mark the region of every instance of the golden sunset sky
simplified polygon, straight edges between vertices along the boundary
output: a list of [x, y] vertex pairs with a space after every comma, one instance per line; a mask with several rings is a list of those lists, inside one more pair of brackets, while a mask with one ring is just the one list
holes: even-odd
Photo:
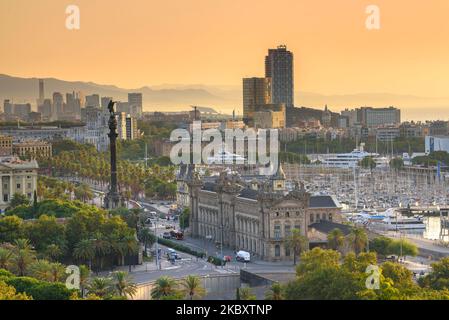
[[[295, 56], [295, 90], [325, 94], [351, 94], [363, 92], [383, 92], [431, 97], [449, 97], [449, 0], [243, 0], [119, 0], [0, 0], [0, 73], [23, 77], [54, 77], [66, 80], [78, 80], [117, 85], [127, 89], [168, 83], [176, 84], [240, 85], [242, 76], [264, 76], [264, 57], [268, 49], [285, 43]], [[71, 4], [78, 5], [81, 11], [81, 30], [71, 32], [65, 28], [65, 7]], [[371, 4], [379, 5], [381, 15], [381, 30], [370, 31], [365, 28], [366, 7]]]

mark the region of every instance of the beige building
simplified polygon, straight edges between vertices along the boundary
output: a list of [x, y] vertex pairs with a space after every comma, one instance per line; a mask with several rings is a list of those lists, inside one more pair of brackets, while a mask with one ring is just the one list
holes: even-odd
[[35, 159], [36, 157], [51, 158], [52, 156], [52, 147], [51, 143], [44, 141], [32, 140], [20, 142], [13, 144], [13, 154], [20, 157], [24, 157], [28, 159]]
[[244, 250], [261, 259], [272, 261], [293, 260], [293, 254], [286, 241], [293, 229], [298, 229], [303, 236], [308, 237], [309, 225], [329, 221], [341, 221], [341, 206], [333, 196], [312, 196], [307, 192], [302, 184], [297, 184], [293, 190], [287, 191], [285, 184], [285, 176], [281, 166], [274, 176], [268, 178], [264, 176], [244, 177], [234, 174], [222, 172], [219, 177], [201, 178], [192, 166], [183, 166], [178, 177], [178, 196], [179, 204], [190, 208], [190, 231], [193, 237], [209, 239], [235, 250]]
[[12, 155], [12, 144], [13, 140], [12, 136], [6, 136], [0, 135], [0, 156], [8, 156]]
[[270, 105], [261, 106], [254, 114], [254, 127], [261, 129], [267, 129], [271, 128], [278, 129], [285, 128], [286, 120], [285, 105], [281, 104], [282, 105], [276, 105], [268, 104]]
[[12, 197], [15, 193], [24, 194], [32, 201], [34, 193], [37, 189], [37, 185], [38, 165], [36, 160], [27, 161], [23, 161], [15, 157], [5, 157], [0, 159], [0, 178], [1, 182], [0, 187], [0, 209], [2, 212], [8, 207]]

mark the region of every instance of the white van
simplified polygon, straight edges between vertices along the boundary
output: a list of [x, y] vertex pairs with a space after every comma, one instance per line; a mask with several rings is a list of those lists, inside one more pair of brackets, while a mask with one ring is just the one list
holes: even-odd
[[236, 259], [237, 261], [250, 262], [250, 253], [245, 251], [244, 251], [241, 250], [236, 253]]

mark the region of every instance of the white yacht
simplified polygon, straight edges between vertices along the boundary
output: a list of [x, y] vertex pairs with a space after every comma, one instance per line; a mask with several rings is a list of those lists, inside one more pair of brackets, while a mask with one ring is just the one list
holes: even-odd
[[392, 231], [405, 230], [425, 230], [426, 226], [420, 218], [412, 217], [404, 217], [398, 216], [400, 217], [387, 217], [382, 220], [378, 221], [371, 225], [380, 229]]
[[348, 168], [352, 168], [357, 167], [359, 162], [365, 158], [369, 156], [373, 158], [376, 163], [376, 165], [380, 167], [388, 164], [388, 159], [384, 157], [379, 157], [379, 154], [375, 153], [369, 153], [364, 150], [364, 143], [361, 143], [359, 148], [354, 149], [352, 152], [348, 153], [336, 154], [329, 157], [325, 157], [323, 160], [323, 164], [326, 166], [331, 167]]
[[231, 164], [235, 163], [237, 164], [241, 163], [245, 163], [245, 158], [239, 155], [231, 153], [223, 149], [214, 155], [207, 158], [207, 164]]

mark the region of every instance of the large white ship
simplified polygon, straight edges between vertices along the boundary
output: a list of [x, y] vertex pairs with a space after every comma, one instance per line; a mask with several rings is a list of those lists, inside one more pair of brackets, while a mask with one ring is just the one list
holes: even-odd
[[388, 158], [384, 157], [380, 157], [378, 153], [371, 153], [364, 151], [364, 144], [362, 143], [359, 148], [354, 149], [352, 152], [348, 153], [337, 154], [327, 157], [323, 157], [323, 165], [330, 167], [347, 168], [353, 168], [358, 166], [358, 163], [366, 157], [372, 157], [376, 163], [376, 166], [381, 167], [388, 165]]

